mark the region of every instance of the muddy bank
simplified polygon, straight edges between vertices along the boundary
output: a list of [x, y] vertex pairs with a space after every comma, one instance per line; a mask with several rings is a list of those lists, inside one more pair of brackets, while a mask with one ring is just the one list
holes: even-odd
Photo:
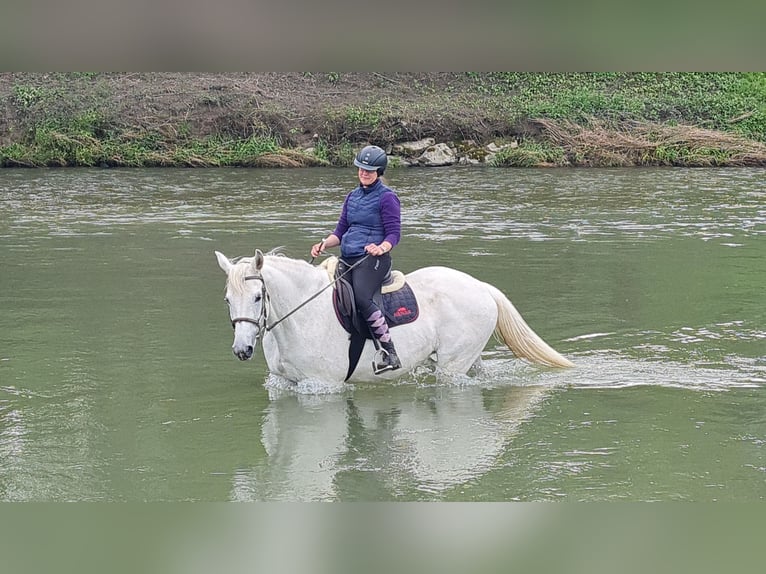
[[[290, 167], [349, 164], [357, 148], [371, 142], [391, 150], [398, 144], [430, 138], [452, 149], [458, 161], [501, 167], [610, 166], [672, 165], [687, 166], [766, 166], [766, 92], [764, 74], [678, 74], [360, 73], [314, 73], [171, 74], [167, 73], [0, 73], [0, 165], [5, 167], [88, 166]], [[497, 146], [499, 153], [483, 154], [489, 144]], [[422, 165], [411, 158], [402, 157], [403, 163]]]

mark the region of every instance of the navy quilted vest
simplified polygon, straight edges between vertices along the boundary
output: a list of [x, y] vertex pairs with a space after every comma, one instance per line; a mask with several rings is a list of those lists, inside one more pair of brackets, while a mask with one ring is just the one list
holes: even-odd
[[383, 194], [392, 191], [379, 180], [367, 189], [360, 186], [349, 194], [347, 206], [347, 219], [349, 226], [341, 241], [341, 254], [344, 259], [357, 257], [365, 255], [364, 247], [371, 243], [379, 244], [386, 237], [380, 213], [380, 199]]

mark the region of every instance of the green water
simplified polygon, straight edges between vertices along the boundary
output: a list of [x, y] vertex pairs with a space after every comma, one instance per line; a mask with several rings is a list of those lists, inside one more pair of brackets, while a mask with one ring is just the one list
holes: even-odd
[[224, 279], [212, 250], [233, 256], [284, 245], [289, 256], [309, 258], [308, 247], [332, 229], [354, 175], [350, 170], [11, 170], [0, 177], [0, 501], [442, 500], [479, 501], [546, 500], [761, 500], [766, 476], [766, 305], [766, 198], [762, 170], [508, 170], [447, 168], [392, 170], [388, 180], [403, 200], [404, 240], [395, 252], [395, 266], [406, 272], [430, 264], [448, 265], [470, 273], [503, 289], [538, 335], [578, 364], [574, 370], [560, 371], [528, 366], [492, 340], [487, 347], [484, 374], [447, 383], [420, 372], [392, 385], [356, 386], [334, 394], [315, 388], [286, 389], [270, 383], [261, 352], [244, 364], [231, 355], [231, 329], [223, 299]]

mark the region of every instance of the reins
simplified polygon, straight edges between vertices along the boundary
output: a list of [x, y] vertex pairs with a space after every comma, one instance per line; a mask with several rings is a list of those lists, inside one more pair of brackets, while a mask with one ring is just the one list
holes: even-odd
[[262, 281], [263, 288], [262, 307], [261, 317], [257, 320], [243, 317], [231, 320], [233, 325], [238, 321], [243, 321], [252, 323], [258, 325], [259, 329], [263, 329], [267, 332], [272, 330], [276, 326], [299, 310], [313, 300], [347, 274], [371, 255], [367, 254], [349, 267], [346, 270], [317, 292], [281, 318], [270, 325], [266, 325], [266, 303], [268, 300], [268, 295], [263, 277], [261, 274], [245, 276], [244, 281], [258, 279]]

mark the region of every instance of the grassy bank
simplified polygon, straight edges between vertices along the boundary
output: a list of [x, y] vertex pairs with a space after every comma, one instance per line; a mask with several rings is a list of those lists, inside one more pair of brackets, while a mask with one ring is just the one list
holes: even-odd
[[0, 73], [0, 164], [4, 167], [77, 166], [222, 166], [281, 167], [350, 164], [354, 148], [368, 142], [387, 147], [395, 143], [427, 137], [457, 145], [469, 139], [477, 145], [513, 140], [520, 144], [495, 156], [495, 166], [766, 166], [766, 73], [600, 73], [588, 74], [472, 73], [335, 73], [246, 74]]

